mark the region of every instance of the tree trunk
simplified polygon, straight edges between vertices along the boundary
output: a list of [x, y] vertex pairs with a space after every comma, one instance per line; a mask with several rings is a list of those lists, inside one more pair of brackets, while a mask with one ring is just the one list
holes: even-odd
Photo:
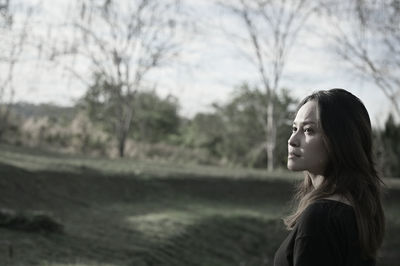
[[276, 141], [276, 134], [273, 133], [277, 130], [275, 130], [275, 123], [273, 114], [274, 112], [274, 100], [270, 97], [267, 109], [267, 138], [266, 142], [267, 156], [267, 169], [269, 172], [274, 170], [274, 152]]
[[125, 143], [126, 139], [123, 137], [121, 138], [119, 138], [118, 141], [118, 145], [119, 157], [122, 158], [124, 157], [125, 147]]
[[119, 157], [122, 158], [124, 157], [125, 153], [125, 148], [126, 138], [127, 134], [125, 133], [122, 125], [118, 125], [120, 126], [119, 132], [117, 134], [118, 143], [118, 147]]

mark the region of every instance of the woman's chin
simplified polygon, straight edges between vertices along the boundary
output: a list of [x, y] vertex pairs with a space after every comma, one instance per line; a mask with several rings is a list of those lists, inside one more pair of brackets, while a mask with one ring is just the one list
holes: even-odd
[[290, 162], [288, 162], [287, 166], [288, 170], [293, 171], [301, 171], [305, 169], [301, 169], [299, 166], [297, 166], [294, 164]]

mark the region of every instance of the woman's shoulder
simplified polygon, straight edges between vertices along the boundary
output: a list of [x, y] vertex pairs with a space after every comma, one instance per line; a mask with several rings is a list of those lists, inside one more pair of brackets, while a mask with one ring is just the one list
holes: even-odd
[[301, 235], [312, 235], [321, 233], [326, 231], [337, 230], [338, 227], [346, 226], [350, 224], [353, 225], [355, 222], [355, 216], [354, 212], [353, 207], [343, 202], [330, 199], [318, 199], [310, 204], [303, 212], [299, 218], [297, 226], [298, 230]]
[[319, 199], [311, 203], [304, 211], [301, 218], [306, 219], [315, 219], [319, 220], [324, 219], [331, 219], [337, 217], [337, 218], [350, 216], [354, 216], [354, 210], [352, 206], [344, 202], [331, 199], [327, 198], [322, 198], [324, 199]]

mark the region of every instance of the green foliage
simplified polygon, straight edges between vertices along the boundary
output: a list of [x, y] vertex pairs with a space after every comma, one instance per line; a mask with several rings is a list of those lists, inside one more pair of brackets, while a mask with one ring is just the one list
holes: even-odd
[[277, 144], [275, 148], [275, 162], [278, 167], [282, 167], [286, 169], [287, 159], [287, 142], [289, 138], [292, 131], [292, 124], [294, 117], [295, 113], [295, 109], [297, 105], [297, 99], [294, 99], [287, 90], [283, 90], [279, 97], [278, 103], [276, 106], [275, 114], [279, 121], [277, 131]]
[[162, 141], [166, 141], [174, 135], [177, 135], [180, 123], [180, 118], [178, 114], [178, 101], [175, 97], [169, 96], [164, 99], [160, 98], [153, 90], [149, 92], [138, 92], [135, 97], [133, 124], [132, 136], [135, 140], [154, 143]]
[[179, 105], [177, 99], [171, 96], [164, 98], [159, 97], [154, 91], [123, 91], [123, 86], [109, 82], [105, 78], [100, 75], [95, 75], [95, 82], [88, 90], [80, 103], [86, 110], [90, 119], [102, 125], [105, 131], [111, 134], [116, 134], [118, 127], [121, 127], [121, 121], [127, 122], [127, 120], [120, 120], [124, 117], [130, 117], [131, 126], [128, 134], [133, 140], [153, 143], [167, 140], [178, 133], [180, 118], [178, 114]]
[[19, 118], [13, 110], [11, 105], [4, 105], [0, 104], [0, 141], [6, 141], [10, 139], [11, 139], [15, 140], [15, 136], [18, 134], [19, 128], [20, 119]]
[[193, 119], [184, 124], [182, 135], [183, 133], [183, 143], [188, 146], [192, 148], [200, 148], [205, 149], [212, 155], [220, 157], [222, 154], [222, 146], [224, 130], [222, 126], [222, 120], [220, 116], [214, 113], [197, 113]]
[[126, 103], [133, 100], [133, 94], [126, 94], [122, 98], [120, 93], [121, 87], [106, 80], [106, 78], [99, 74], [94, 74], [94, 84], [90, 86], [84, 96], [78, 104], [78, 105], [86, 110], [90, 119], [97, 122], [100, 122], [107, 132], [114, 132], [115, 128], [115, 124], [119, 117], [122, 116], [122, 108]]
[[239, 87], [230, 102], [221, 106], [217, 106], [217, 112], [222, 118], [225, 127], [223, 148], [224, 152], [224, 156], [235, 163], [237, 163], [252, 166], [260, 156], [263, 150], [262, 144], [264, 141], [264, 135], [262, 125], [257, 118], [257, 105], [264, 105], [265, 99], [263, 94], [257, 90], [252, 90], [246, 85]]
[[384, 130], [381, 132], [381, 136], [383, 148], [382, 150], [383, 162], [383, 172], [385, 176], [391, 176], [400, 177], [400, 124], [396, 124], [391, 113], [386, 121]]
[[[265, 148], [265, 132], [264, 127], [267, 122], [267, 118], [265, 110], [267, 99], [267, 95], [256, 88], [250, 88], [246, 83], [238, 88], [228, 103], [221, 105], [214, 104], [214, 112], [206, 114], [197, 114], [193, 119], [186, 127], [184, 134], [185, 144], [191, 147], [198, 147], [207, 149], [211, 155], [216, 156], [235, 164], [253, 167], [265, 167], [267, 163]], [[290, 132], [290, 126], [288, 123], [292, 115], [289, 109], [294, 101], [287, 91], [283, 90], [281, 94], [275, 97], [275, 107], [274, 118], [278, 121], [276, 153], [276, 162], [277, 166], [282, 166], [286, 164], [287, 148], [287, 142]]]

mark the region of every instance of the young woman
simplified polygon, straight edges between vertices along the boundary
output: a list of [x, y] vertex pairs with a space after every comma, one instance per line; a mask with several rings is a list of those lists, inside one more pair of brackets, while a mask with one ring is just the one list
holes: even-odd
[[292, 134], [288, 141], [288, 169], [294, 171], [304, 171], [305, 177], [296, 194], [297, 208], [292, 215], [283, 220], [290, 232], [275, 254], [274, 266], [280, 266], [292, 265], [299, 266], [364, 266], [375, 265], [377, 252], [383, 240], [384, 228], [384, 215], [381, 203], [380, 192], [382, 182], [377, 173], [372, 157], [372, 134], [371, 125], [368, 113], [361, 100], [346, 90], [340, 89], [333, 89], [325, 91], [318, 91], [307, 97], [301, 102], [293, 123]]

